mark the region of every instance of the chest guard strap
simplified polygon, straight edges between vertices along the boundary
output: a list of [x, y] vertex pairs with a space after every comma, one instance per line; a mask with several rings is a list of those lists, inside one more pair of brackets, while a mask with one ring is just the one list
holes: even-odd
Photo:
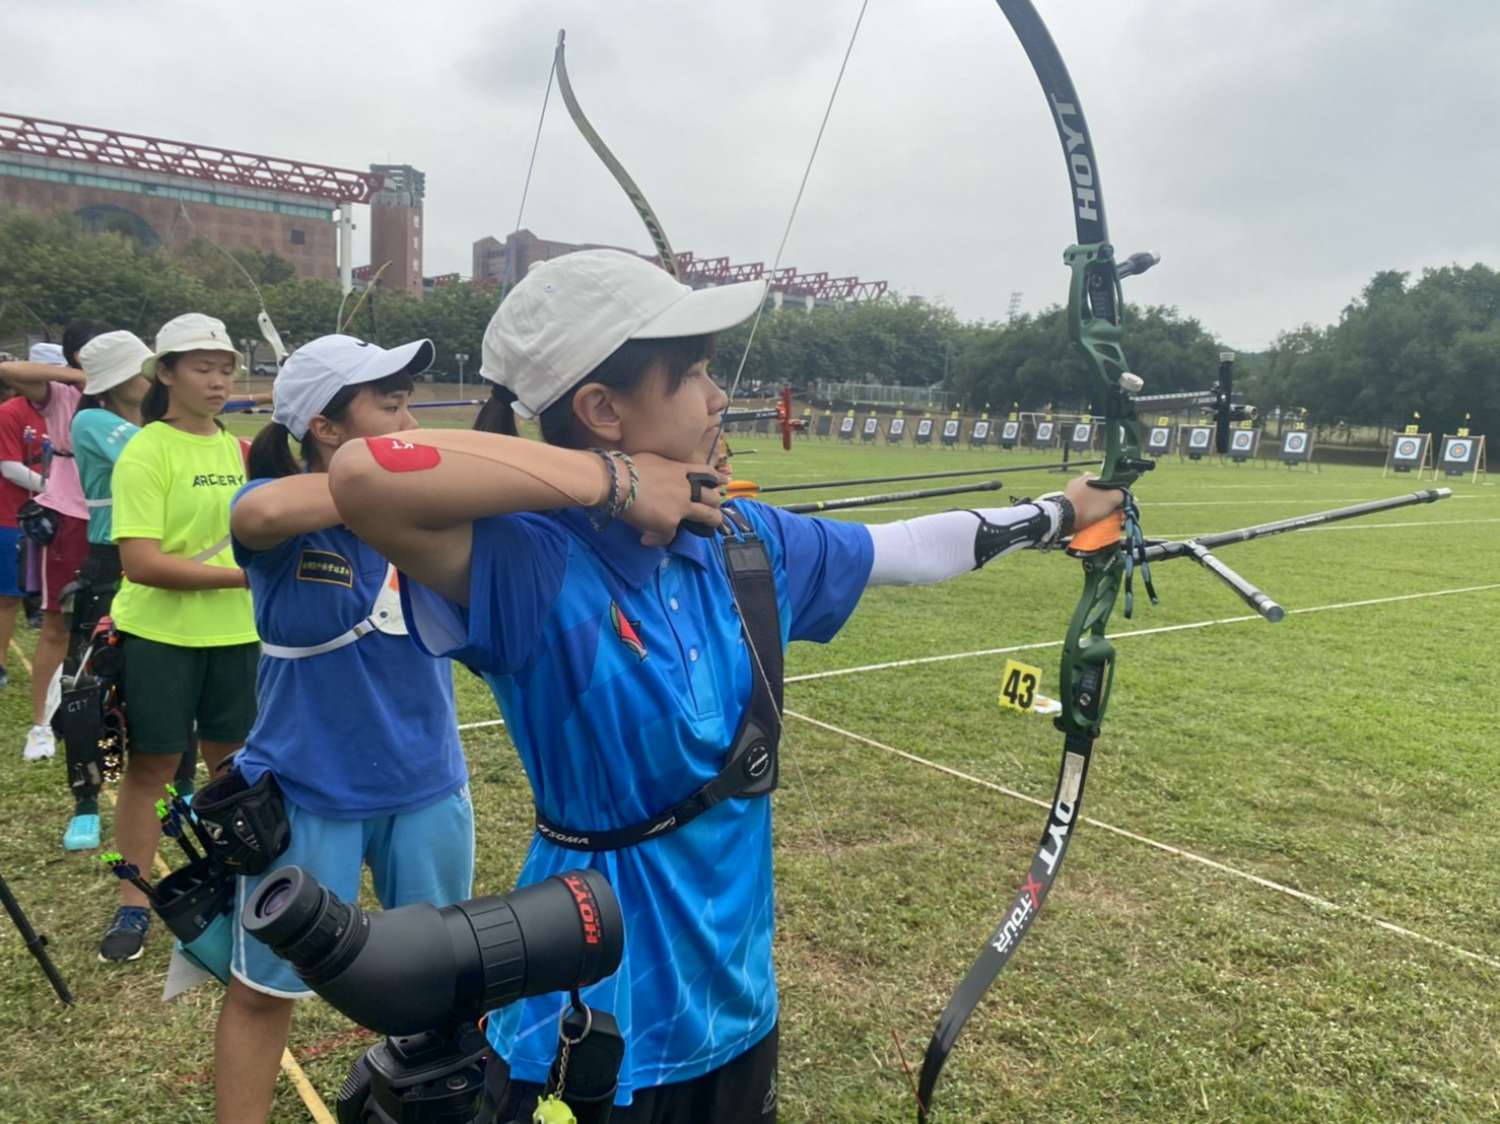
[[319, 644], [304, 646], [289, 646], [262, 641], [261, 650], [264, 655], [291, 660], [308, 658], [344, 648], [375, 632], [393, 635], [407, 635], [407, 630], [400, 605], [399, 580], [395, 566], [388, 565], [387, 572], [368, 616], [338, 636]]
[[725, 507], [726, 518], [732, 517], [739, 534], [726, 533], [721, 543], [733, 594], [749, 650], [753, 691], [730, 746], [724, 766], [717, 775], [685, 799], [659, 815], [625, 827], [592, 831], [565, 827], [536, 810], [537, 832], [553, 843], [569, 849], [592, 852], [623, 849], [675, 831], [726, 799], [768, 796], [778, 785], [784, 661], [774, 578], [767, 550], [743, 516]]

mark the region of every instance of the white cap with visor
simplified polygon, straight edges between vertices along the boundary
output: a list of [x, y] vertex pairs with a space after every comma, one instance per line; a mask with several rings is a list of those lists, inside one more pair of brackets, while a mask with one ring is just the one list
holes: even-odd
[[679, 282], [656, 265], [625, 251], [601, 249], [575, 252], [538, 264], [509, 292], [489, 322], [483, 339], [481, 375], [514, 393], [514, 413], [532, 419], [559, 400], [627, 341], [699, 336], [722, 331], [751, 317], [765, 298], [766, 282], [761, 280], [696, 290]]
[[347, 335], [334, 334], [316, 338], [300, 347], [289, 356], [273, 384], [273, 421], [284, 425], [294, 439], [302, 440], [312, 419], [320, 414], [340, 391], [347, 387], [365, 384], [405, 371], [414, 375], [425, 371], [433, 362], [435, 350], [430, 340], [420, 339], [389, 349]]

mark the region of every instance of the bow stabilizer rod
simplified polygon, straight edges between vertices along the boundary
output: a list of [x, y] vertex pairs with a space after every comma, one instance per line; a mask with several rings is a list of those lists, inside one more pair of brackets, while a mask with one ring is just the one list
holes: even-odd
[[1261, 590], [1217, 558], [1211, 551], [1219, 546], [1236, 544], [1271, 535], [1313, 528], [1330, 523], [1421, 503], [1432, 503], [1452, 496], [1452, 489], [1438, 488], [1309, 514], [1180, 541], [1147, 540], [1135, 552], [1135, 560], [1146, 563], [1184, 557], [1193, 558], [1235, 591], [1250, 607], [1271, 623], [1282, 621], [1285, 610]]

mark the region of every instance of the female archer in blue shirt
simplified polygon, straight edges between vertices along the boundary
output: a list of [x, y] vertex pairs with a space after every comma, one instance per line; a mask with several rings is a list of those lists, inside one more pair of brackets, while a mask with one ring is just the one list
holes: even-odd
[[[720, 504], [713, 464], [726, 395], [707, 372], [715, 333], [749, 318], [765, 296], [763, 282], [693, 291], [633, 254], [600, 250], [565, 255], [535, 269], [507, 295], [485, 334], [483, 370], [518, 415], [539, 420], [542, 443], [493, 433], [423, 432], [347, 443], [330, 466], [334, 501], [348, 526], [401, 568], [407, 619], [419, 644], [435, 654], [452, 654], [483, 674], [495, 695], [532, 784], [538, 827], [520, 878], [524, 885], [585, 862], [610, 879], [625, 915], [625, 957], [617, 974], [584, 992], [585, 1002], [615, 1015], [626, 1042], [614, 1120], [774, 1121], [778, 1006], [772, 962], [773, 901], [769, 791], [775, 786], [783, 650], [791, 640], [831, 640], [870, 585], [944, 581], [1014, 549], [1048, 544], [1111, 513], [1121, 497], [1073, 482], [1065, 495], [997, 510], [957, 511], [871, 527], [794, 516], [752, 501]], [[528, 1119], [555, 1052], [562, 997], [546, 995], [492, 1014], [488, 1033], [500, 1059], [489, 1088], [501, 1120]]]
[[[257, 676], [258, 718], [235, 762], [240, 780], [252, 787], [270, 776], [283, 794], [291, 841], [275, 864], [297, 863], [346, 901], [358, 899], [362, 868], [369, 865], [377, 896], [387, 908], [420, 901], [443, 905], [469, 897], [473, 868], [473, 829], [465, 763], [456, 724], [451, 665], [420, 652], [406, 633], [392, 566], [342, 525], [329, 493], [326, 465], [342, 442], [405, 432], [416, 425], [407, 407], [415, 375], [430, 366], [434, 349], [426, 339], [388, 350], [345, 335], [330, 335], [308, 342], [288, 359], [275, 382], [273, 420], [252, 443], [247, 468], [252, 479], [233, 499], [231, 523], [235, 559], [247, 573], [262, 650]], [[269, 1112], [294, 1000], [313, 994], [290, 966], [235, 924], [230, 980], [215, 1035], [215, 1075], [218, 1124], [263, 1124]], [[236, 920], [260, 877], [239, 878]], [[292, 440], [300, 442], [302, 464], [291, 453]]]

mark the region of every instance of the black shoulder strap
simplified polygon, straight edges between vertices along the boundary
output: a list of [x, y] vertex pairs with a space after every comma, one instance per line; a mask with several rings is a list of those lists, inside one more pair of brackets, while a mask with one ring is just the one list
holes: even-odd
[[567, 828], [536, 811], [537, 832], [557, 845], [574, 850], [595, 852], [621, 849], [673, 832], [728, 798], [769, 796], [779, 782], [778, 746], [781, 732], [784, 662], [774, 576], [766, 548], [741, 514], [726, 506], [738, 534], [726, 529], [722, 543], [729, 581], [747, 643], [751, 665], [752, 693], [730, 746], [724, 767], [712, 780], [662, 814], [626, 827], [596, 831]]

